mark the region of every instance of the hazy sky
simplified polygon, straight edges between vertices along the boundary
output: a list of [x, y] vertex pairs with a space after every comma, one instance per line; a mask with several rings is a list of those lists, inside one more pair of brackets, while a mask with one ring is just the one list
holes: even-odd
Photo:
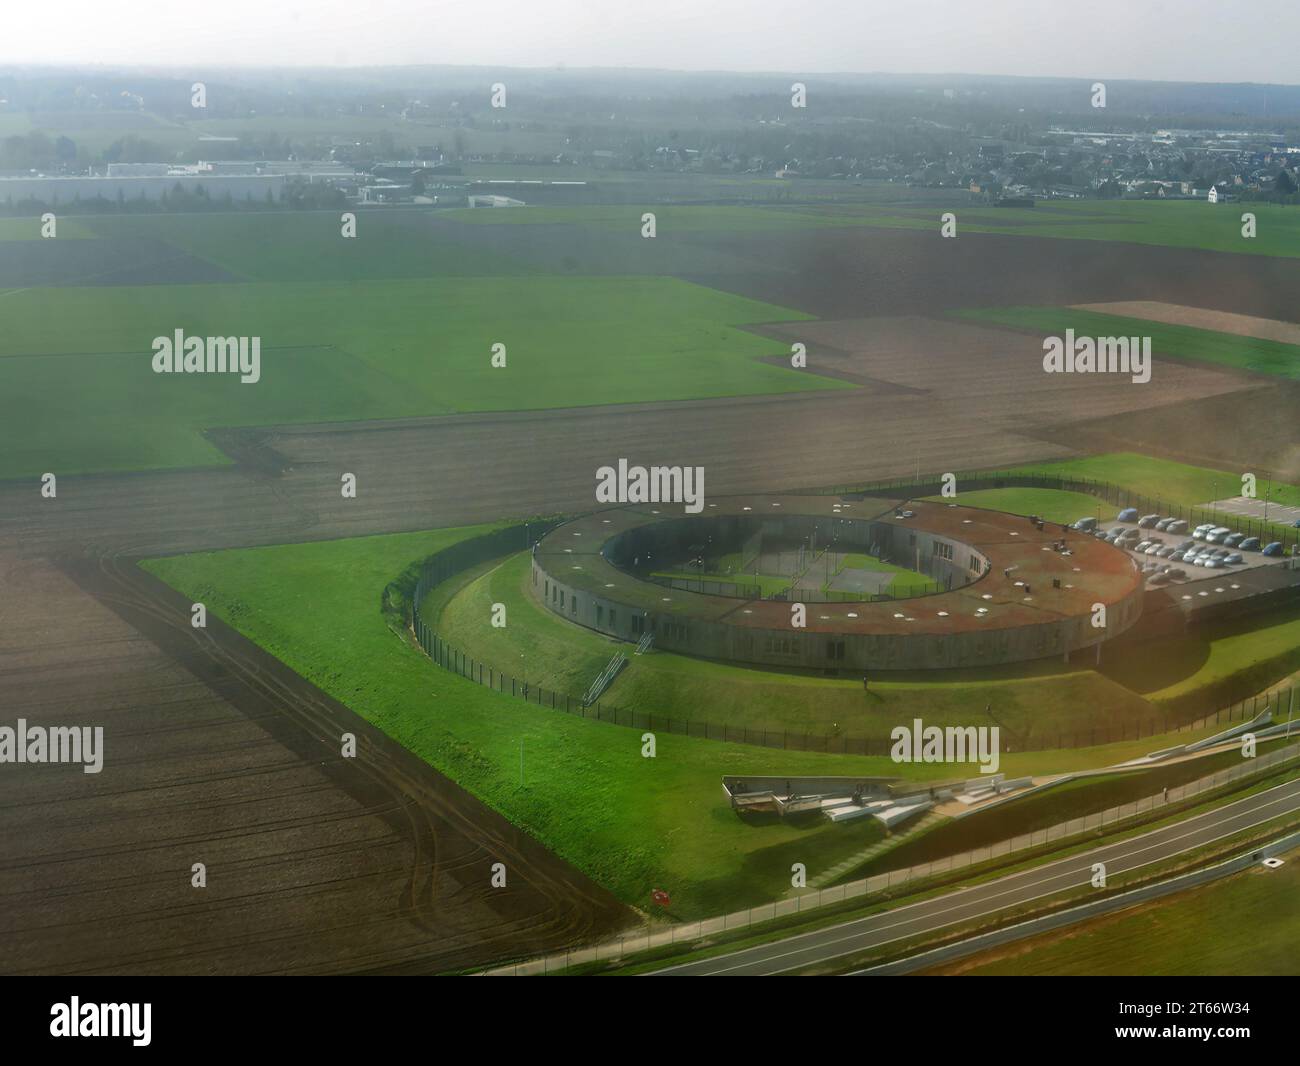
[[248, 66], [426, 64], [656, 68], [742, 71], [971, 73], [1198, 81], [1300, 82], [1295, 46], [1300, 39], [1300, 5], [1290, 0], [1260, 0], [1247, 6], [1232, 0], [916, 0], [513, 0], [201, 0], [57, 0], [49, 4], [14, 0], [1, 17], [0, 62], [138, 64], [182, 68], [188, 64]]

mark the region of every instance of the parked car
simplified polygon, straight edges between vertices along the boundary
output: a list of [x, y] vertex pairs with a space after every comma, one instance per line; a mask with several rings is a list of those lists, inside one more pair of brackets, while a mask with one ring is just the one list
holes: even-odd
[[1183, 534], [1187, 533], [1189, 527], [1187, 521], [1180, 519], [1176, 519], [1169, 524], [1165, 531], [1172, 534]]
[[1159, 555], [1166, 546], [1162, 541], [1152, 541], [1144, 551], [1144, 554], [1149, 555]]
[[1176, 544], [1176, 550], [1181, 551], [1185, 551], [1196, 546], [1194, 540], [1190, 539], [1186, 539]]
[[1212, 544], [1217, 544], [1222, 542], [1223, 538], [1230, 535], [1232, 531], [1227, 527], [1218, 526], [1212, 529], [1205, 538], [1206, 542]]
[[1082, 517], [1073, 524], [1073, 528], [1079, 531], [1090, 532], [1097, 528], [1098, 522], [1095, 517]]
[[1137, 553], [1144, 553], [1148, 547], [1155, 543], [1158, 545], [1159, 542], [1153, 542], [1147, 539], [1143, 539], [1133, 546], [1132, 550]]
[[1167, 559], [1174, 555], [1176, 550], [1174, 546], [1170, 545], [1165, 545], [1157, 550], [1156, 555], [1163, 559]]
[[1208, 569], [1219, 569], [1224, 567], [1223, 561], [1218, 558], [1211, 556], [1212, 557], [1207, 557], [1201, 565]]
[[1136, 508], [1129, 507], [1120, 511], [1115, 521], [1122, 522], [1129, 522], [1136, 521], [1138, 517], [1138, 512]]
[[1281, 556], [1283, 554], [1282, 543], [1274, 541], [1268, 544], [1262, 550], [1262, 555], [1273, 557]]
[[1158, 514], [1149, 514], [1144, 516], [1140, 519], [1138, 524], [1139, 528], [1147, 529], [1155, 527], [1162, 517]]
[[1261, 547], [1260, 539], [1256, 537], [1249, 537], [1239, 543], [1238, 548], [1244, 551], [1259, 551]]
[[1222, 544], [1227, 548], [1236, 548], [1245, 538], [1245, 534], [1239, 533], [1232, 533], [1223, 539]]
[[1223, 559], [1224, 565], [1239, 565], [1243, 563], [1243, 556], [1238, 552], [1231, 552]]
[[1204, 538], [1210, 530], [1214, 528], [1214, 523], [1204, 523], [1195, 527], [1192, 534], [1194, 538], [1199, 540]]
[[1110, 530], [1101, 532], [1100, 535], [1105, 539], [1113, 543], [1121, 536], [1129, 531], [1124, 527], [1115, 527]]
[[1172, 567], [1166, 571], [1166, 572], [1171, 579], [1176, 580], [1181, 580], [1186, 578], [1186, 572], [1183, 568], [1177, 567]]

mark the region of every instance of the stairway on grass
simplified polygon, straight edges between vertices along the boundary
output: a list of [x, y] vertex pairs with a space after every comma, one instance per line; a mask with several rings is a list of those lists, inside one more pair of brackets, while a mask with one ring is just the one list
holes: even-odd
[[[917, 834], [927, 831], [939, 823], [948, 820], [946, 816], [938, 814], [931, 810], [924, 813], [903, 830], [885, 837], [814, 878], [809, 883], [809, 887], [820, 889], [834, 884], [847, 873], [884, 853], [891, 851]], [[792, 890], [792, 895], [798, 890]]]

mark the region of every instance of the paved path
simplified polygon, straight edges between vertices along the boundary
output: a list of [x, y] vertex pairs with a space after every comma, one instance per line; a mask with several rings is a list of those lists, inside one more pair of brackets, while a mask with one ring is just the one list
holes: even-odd
[[1263, 520], [1266, 514], [1269, 522], [1284, 525], [1289, 525], [1300, 520], [1300, 507], [1286, 506], [1272, 501], [1268, 502], [1266, 512], [1265, 501], [1257, 498], [1233, 497], [1200, 505], [1203, 509]]

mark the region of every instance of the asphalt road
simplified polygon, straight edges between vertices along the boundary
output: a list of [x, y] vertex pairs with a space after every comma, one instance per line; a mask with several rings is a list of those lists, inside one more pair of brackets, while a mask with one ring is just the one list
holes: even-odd
[[710, 959], [673, 966], [654, 974], [676, 976], [754, 976], [783, 974], [985, 917], [1091, 882], [1093, 863], [1104, 862], [1108, 878], [1203, 846], [1300, 809], [1300, 779], [1136, 837], [1099, 847], [1055, 862], [871, 916]]

